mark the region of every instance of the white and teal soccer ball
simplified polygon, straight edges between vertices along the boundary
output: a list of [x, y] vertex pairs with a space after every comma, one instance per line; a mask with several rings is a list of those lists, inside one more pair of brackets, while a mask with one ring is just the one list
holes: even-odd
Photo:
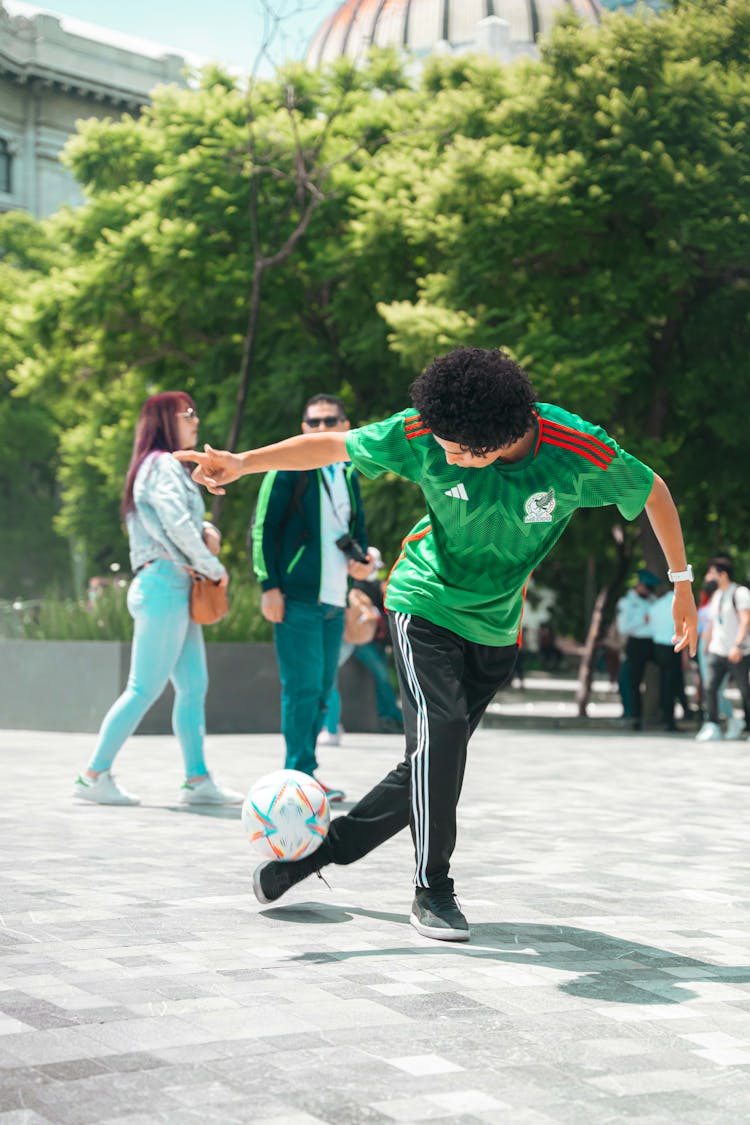
[[299, 771], [282, 769], [274, 772], [258, 780], [251, 788], [242, 806], [242, 825], [249, 842], [257, 854], [264, 857], [284, 861], [295, 860], [313, 853], [320, 845], [327, 834], [330, 822], [330, 811], [326, 794], [314, 778]]

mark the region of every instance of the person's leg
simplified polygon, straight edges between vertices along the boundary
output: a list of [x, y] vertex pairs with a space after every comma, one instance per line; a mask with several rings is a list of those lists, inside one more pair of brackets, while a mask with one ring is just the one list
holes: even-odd
[[185, 571], [185, 582], [181, 583], [174, 564], [161, 560], [142, 570], [135, 579], [128, 593], [128, 606], [135, 623], [129, 676], [125, 690], [112, 706], [103, 720], [96, 747], [86, 772], [91, 776], [109, 769], [124, 742], [134, 731], [148, 710], [163, 692], [182, 649], [189, 624], [189, 578]]
[[685, 717], [689, 717], [693, 709], [690, 704], [687, 695], [686, 669], [692, 678], [692, 661], [685, 663], [685, 657], [683, 652], [676, 653], [671, 647], [673, 666], [674, 701], [679, 703]]
[[[471, 645], [447, 630], [404, 614], [392, 614], [390, 620], [403, 703], [407, 744], [405, 758], [345, 815], [332, 820], [328, 835], [316, 853], [293, 863], [266, 862], [254, 872], [253, 885], [256, 897], [263, 903], [274, 901], [302, 879], [329, 864], [349, 864], [359, 859], [412, 823], [419, 879], [431, 881], [426, 888], [418, 884], [417, 895], [436, 895], [445, 916], [418, 925], [420, 932], [450, 940], [463, 940], [469, 935], [465, 919], [451, 901], [453, 885], [447, 871], [455, 839], [455, 807], [463, 777], [466, 743], [496, 691], [509, 680], [516, 659], [517, 648], [493, 649]], [[478, 651], [466, 660], [466, 648]]]
[[[313, 747], [325, 720], [330, 697], [335, 687], [341, 652], [344, 626], [344, 611], [342, 607], [321, 604], [322, 669], [319, 683], [320, 689], [313, 731]], [[340, 695], [338, 699], [340, 716]]]
[[180, 789], [180, 802], [189, 805], [229, 805], [242, 803], [244, 796], [242, 792], [219, 785], [208, 772], [204, 757], [205, 717], [205, 700], [208, 687], [208, 676], [202, 627], [191, 620], [183, 648], [171, 677], [175, 690], [175, 697], [172, 715], [172, 725], [181, 747], [184, 761], [185, 780]]
[[470, 644], [467, 649], [466, 670], [465, 679], [469, 717], [470, 736], [474, 733], [489, 704], [498, 692], [512, 681], [518, 657], [521, 651], [518, 645], [499, 647]]
[[318, 737], [318, 744], [322, 741], [330, 745], [338, 745], [342, 729], [341, 720], [342, 701], [338, 685], [338, 671], [348, 660], [355, 648], [351, 643], [342, 641], [340, 648], [338, 659], [337, 671], [333, 686], [329, 695], [322, 729]]
[[339, 726], [341, 715], [341, 696], [337, 683], [334, 683], [328, 698], [328, 704], [325, 715], [322, 729], [328, 732], [329, 735], [337, 737], [339, 730]]
[[[687, 696], [687, 688], [684, 657], [683, 652], [675, 652], [674, 648], [670, 646], [670, 654], [672, 674], [672, 707], [674, 712], [674, 705], [679, 702], [684, 718], [690, 718], [694, 713]], [[688, 672], [692, 677], [692, 662], [688, 666]]]
[[286, 745], [285, 768], [297, 770], [312, 775], [317, 766], [315, 754], [315, 739], [318, 727], [323, 675], [323, 612], [319, 605], [286, 598], [284, 622], [273, 627], [281, 684], [281, 726]]
[[382, 648], [373, 642], [355, 648], [355, 658], [369, 671], [373, 678], [376, 696], [376, 705], [379, 718], [402, 722], [402, 713], [397, 701], [390, 679], [386, 655]]
[[632, 706], [630, 684], [630, 667], [626, 649], [625, 655], [621, 661], [619, 670], [618, 683], [623, 709], [623, 718], [628, 719], [632, 718]]
[[725, 675], [718, 689], [718, 713], [723, 717], [727, 719], [732, 718], [734, 714], [734, 709], [732, 704], [725, 694], [729, 681], [729, 677]]
[[745, 656], [738, 664], [727, 663], [728, 674], [735, 684], [740, 694], [742, 700], [745, 718], [745, 726], [750, 730], [750, 656]]
[[[448, 812], [447, 842], [433, 843], [433, 851], [450, 854], [455, 836], [455, 807], [469, 732], [469, 711], [461, 678], [463, 674], [463, 641], [455, 635], [422, 619], [403, 614], [391, 614], [389, 620], [394, 638], [394, 648], [404, 707], [406, 749], [405, 758], [376, 785], [345, 815], [333, 819], [326, 839], [317, 853], [317, 865], [348, 864], [356, 861], [403, 829], [414, 819], [422, 856], [429, 850], [429, 826], [439, 820], [439, 809], [446, 804]], [[430, 805], [430, 792], [441, 787], [436, 775], [430, 787], [427, 767], [429, 762], [434, 774], [440, 758], [447, 758], [448, 784], [456, 798], [446, 800], [444, 792], [434, 794]], [[437, 862], [425, 863], [432, 875], [442, 861], [444, 883], [448, 883], [446, 859]], [[446, 734], [454, 736], [446, 752]], [[435, 826], [438, 833], [443, 831], [443, 823]], [[429, 823], [425, 824], [425, 811], [429, 811]]]
[[171, 678], [175, 691], [172, 719], [173, 730], [179, 742], [183, 755], [186, 780], [191, 781], [208, 776], [204, 756], [205, 716], [205, 700], [208, 687], [208, 675], [202, 626], [190, 620], [183, 647], [172, 674]]
[[670, 645], [655, 644], [653, 648], [655, 662], [659, 670], [659, 704], [661, 720], [667, 729], [674, 729], [674, 682], [673, 651]]
[[707, 673], [706, 692], [706, 701], [708, 717], [708, 721], [718, 725], [719, 717], [718, 695], [720, 686], [727, 672], [728, 660], [724, 657], [708, 652], [706, 660]]
[[629, 638], [627, 644], [631, 714], [636, 726], [642, 725], [642, 709], [641, 686], [645, 672], [646, 663], [652, 654], [651, 642], [645, 638]]
[[454, 634], [417, 617], [397, 613], [389, 616], [400, 683], [407, 748], [404, 759], [345, 815], [334, 820], [320, 854], [325, 863], [347, 864], [359, 859], [412, 822], [416, 850], [420, 858], [418, 874], [436, 884], [452, 886], [447, 870], [455, 841], [455, 810], [463, 778], [467, 742], [493, 696], [511, 677], [517, 654], [516, 645], [506, 648], [472, 645]]

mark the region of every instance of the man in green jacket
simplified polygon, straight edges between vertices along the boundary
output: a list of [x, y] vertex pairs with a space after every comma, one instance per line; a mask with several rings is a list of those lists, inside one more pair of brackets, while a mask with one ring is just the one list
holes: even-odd
[[[349, 462], [341, 462], [309, 471], [272, 471], [266, 474], [260, 490], [251, 536], [253, 569], [262, 588], [261, 610], [265, 619], [272, 623], [282, 689], [282, 729], [286, 745], [285, 767], [313, 775], [317, 767], [315, 747], [337, 671], [349, 577], [362, 578], [369, 574], [369, 562], [356, 561], [356, 544], [366, 559], [367, 543], [357, 474]], [[304, 434], [343, 433], [350, 429], [343, 402], [335, 396], [318, 394], [306, 403], [301, 427]], [[331, 801], [342, 801], [344, 791], [326, 786], [318, 779]]]

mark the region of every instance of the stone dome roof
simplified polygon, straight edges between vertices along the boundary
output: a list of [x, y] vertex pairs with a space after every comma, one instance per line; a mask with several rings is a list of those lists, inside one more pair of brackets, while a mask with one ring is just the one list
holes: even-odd
[[517, 48], [532, 47], [539, 35], [549, 30], [556, 16], [567, 8], [589, 22], [596, 22], [604, 10], [618, 6], [623, 0], [346, 0], [324, 22], [313, 37], [307, 52], [307, 61], [315, 66], [342, 56], [357, 57], [371, 46], [396, 46], [418, 55], [428, 54], [441, 41], [454, 50], [470, 48], [477, 44], [477, 26], [489, 17], [498, 17], [509, 25], [510, 42]]
[[565, 10], [574, 12], [587, 22], [597, 22], [604, 12], [618, 10], [633, 12], [640, 3], [656, 11], [664, 9], [669, 0], [345, 0], [323, 23], [314, 36], [307, 51], [307, 61], [314, 66], [345, 56], [357, 58], [371, 46], [396, 46], [418, 56], [427, 55], [439, 45], [444, 49], [455, 51], [476, 49], [500, 55], [506, 60], [525, 53], [534, 53], [538, 37], [550, 29], [557, 15]]

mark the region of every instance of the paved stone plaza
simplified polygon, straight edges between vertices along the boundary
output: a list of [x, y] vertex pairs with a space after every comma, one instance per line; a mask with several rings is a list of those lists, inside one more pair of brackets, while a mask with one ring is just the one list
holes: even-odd
[[[176, 804], [180, 762], [171, 737], [136, 737], [122, 752], [117, 776], [145, 801], [138, 809], [74, 805], [67, 793], [93, 744], [93, 735], [0, 732], [4, 782], [0, 821], [0, 1123], [92, 1125], [205, 1122], [298, 1125], [412, 1122], [604, 1125], [611, 1123], [737, 1123], [750, 1121], [750, 744], [697, 744], [688, 737], [484, 730], [473, 741], [463, 798], [453, 874], [473, 932], [471, 944], [452, 946], [421, 938], [408, 924], [412, 854], [406, 833], [353, 867], [327, 869], [331, 889], [312, 877], [271, 908], [258, 905], [249, 890], [253, 857], [241, 834], [238, 809], [204, 816]], [[343, 747], [325, 749], [321, 776], [358, 796], [401, 754], [399, 738], [349, 735]], [[280, 740], [269, 736], [209, 738], [210, 761], [219, 777], [241, 788], [280, 764]]]

